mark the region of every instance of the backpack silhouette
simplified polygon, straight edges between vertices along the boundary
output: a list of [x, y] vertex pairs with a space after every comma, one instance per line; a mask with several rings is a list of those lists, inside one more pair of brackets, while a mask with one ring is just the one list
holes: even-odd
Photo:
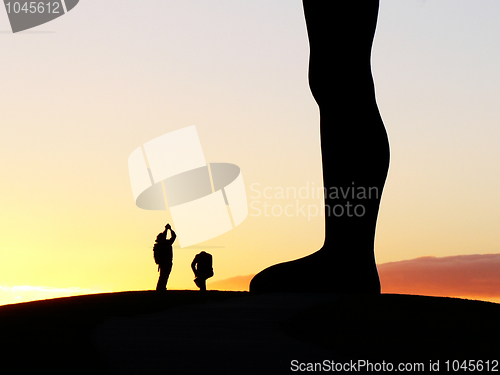
[[165, 233], [160, 233], [157, 237], [155, 243], [153, 247], [153, 255], [155, 262], [155, 263], [159, 265], [164, 263], [169, 260], [167, 250], [168, 242], [166, 238]]

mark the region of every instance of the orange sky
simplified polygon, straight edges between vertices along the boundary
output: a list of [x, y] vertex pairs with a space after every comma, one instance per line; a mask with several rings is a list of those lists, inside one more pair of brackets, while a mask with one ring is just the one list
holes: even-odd
[[[439, 258], [431, 256], [396, 262], [391, 262], [377, 265], [382, 286], [382, 293], [407, 294], [437, 296], [443, 296], [482, 300], [500, 303], [500, 254], [483, 254], [481, 255], [468, 255], [444, 257]], [[247, 290], [253, 275], [246, 275], [213, 282], [208, 281], [208, 287], [213, 289], [228, 290]]]
[[445, 296], [478, 299], [487, 301], [500, 302], [500, 254], [482, 254], [480, 255], [467, 255], [444, 257], [422, 257], [410, 260], [382, 264], [378, 266], [383, 293], [414, 294], [436, 296]]

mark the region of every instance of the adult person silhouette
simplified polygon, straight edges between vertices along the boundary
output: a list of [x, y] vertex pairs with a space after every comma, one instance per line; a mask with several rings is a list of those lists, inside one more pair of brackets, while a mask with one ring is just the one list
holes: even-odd
[[[155, 260], [158, 265], [159, 277], [156, 289], [159, 292], [166, 291], [166, 287], [173, 263], [173, 251], [172, 246], [177, 236], [171, 228], [170, 224], [167, 223], [163, 232], [162, 232], [157, 235], [155, 244], [153, 249], [154, 251], [154, 256]], [[169, 229], [171, 233], [170, 238], [167, 237]]]
[[[385, 128], [378, 110], [370, 63], [371, 51], [378, 15], [379, 1], [338, 1], [333, 3], [314, 0], [302, 0], [310, 47], [309, 68], [309, 87], [319, 107], [323, 179], [325, 191], [325, 239], [322, 248], [310, 255], [300, 259], [275, 265], [263, 270], [251, 280], [250, 292], [299, 292], [380, 293], [380, 283], [375, 263], [374, 248], [375, 231], [380, 201], [389, 166], [389, 144]], [[332, 193], [341, 189], [345, 192], [348, 188], [355, 189], [344, 196]], [[370, 197], [365, 193], [371, 188]]]
[[194, 273], [196, 278], [194, 280], [195, 284], [199, 287], [201, 291], [206, 291], [206, 280], [214, 275], [213, 268], [213, 259], [211, 254], [210, 254], [203, 251], [197, 254], [191, 264], [191, 267]]

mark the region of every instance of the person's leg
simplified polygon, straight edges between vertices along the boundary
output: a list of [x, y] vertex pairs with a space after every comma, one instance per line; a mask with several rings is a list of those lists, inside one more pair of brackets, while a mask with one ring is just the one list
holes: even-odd
[[203, 291], [206, 291], [206, 280], [211, 277], [213, 276], [213, 272], [199, 272], [196, 274], [196, 278], [194, 281], [197, 286]]
[[257, 274], [250, 283], [250, 292], [303, 291], [318, 291], [344, 293], [380, 293], [380, 285], [374, 257], [374, 236], [380, 200], [389, 165], [389, 146], [386, 132], [377, 107], [370, 63], [371, 48], [378, 14], [378, 1], [347, 1], [331, 3], [310, 0], [304, 0], [303, 4], [310, 47], [309, 80], [311, 91], [320, 108], [320, 124], [323, 173], [325, 192], [325, 242], [321, 249], [305, 258], [272, 266]]
[[200, 279], [201, 278], [197, 277], [194, 279], [194, 283], [195, 283], [197, 287], [201, 289], [200, 283]]
[[199, 277], [199, 283], [200, 291], [206, 291], [206, 279], [205, 277], [201, 277], [200, 279]]
[[168, 264], [164, 264], [160, 265], [160, 273], [156, 289], [156, 291], [165, 291], [168, 280], [172, 267], [172, 263], [166, 263]]
[[166, 284], [164, 274], [161, 267], [160, 266], [160, 271], [158, 280], [156, 288], [156, 291], [161, 291], [165, 290]]

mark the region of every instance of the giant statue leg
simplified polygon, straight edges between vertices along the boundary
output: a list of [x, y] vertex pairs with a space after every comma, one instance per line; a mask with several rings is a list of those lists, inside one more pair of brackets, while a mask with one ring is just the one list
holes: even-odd
[[310, 46], [309, 77], [310, 89], [320, 109], [320, 127], [324, 185], [325, 189], [325, 241], [323, 247], [307, 257], [269, 267], [255, 276], [250, 285], [250, 292], [324, 292], [347, 293], [380, 293], [380, 283], [374, 258], [374, 239], [379, 205], [389, 165], [389, 146], [386, 132], [377, 107], [370, 62], [371, 50], [377, 21], [379, 0], [363, 1], [346, 1], [330, 3], [312, 0], [304, 0], [303, 4]]

